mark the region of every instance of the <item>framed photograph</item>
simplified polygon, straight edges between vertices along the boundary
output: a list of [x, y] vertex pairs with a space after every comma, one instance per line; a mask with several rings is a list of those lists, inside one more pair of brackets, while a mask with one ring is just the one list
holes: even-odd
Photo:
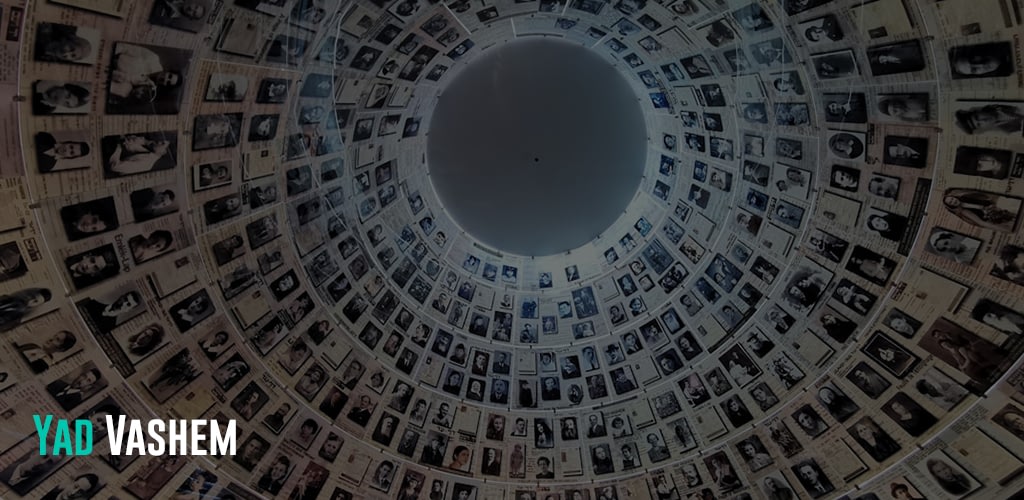
[[876, 99], [878, 116], [881, 120], [900, 123], [915, 123], [928, 122], [930, 118], [930, 96], [926, 93], [906, 93], [904, 94], [878, 94]]
[[188, 349], [181, 349], [143, 380], [143, 384], [158, 403], [163, 404], [179, 391], [201, 375], [202, 371], [200, 366]]
[[247, 94], [249, 85], [249, 80], [246, 76], [234, 74], [214, 73], [210, 75], [204, 96], [204, 101], [217, 102], [242, 102], [245, 98]]
[[920, 362], [920, 358], [894, 340], [883, 333], [876, 331], [861, 349], [864, 354], [890, 373], [896, 377], [902, 379]]

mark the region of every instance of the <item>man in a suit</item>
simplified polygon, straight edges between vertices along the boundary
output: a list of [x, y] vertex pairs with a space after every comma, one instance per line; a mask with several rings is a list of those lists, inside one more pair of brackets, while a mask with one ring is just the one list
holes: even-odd
[[[45, 173], [53, 170], [61, 160], [69, 160], [86, 156], [90, 153], [90, 147], [86, 142], [70, 141], [58, 142], [51, 133], [41, 132], [34, 137], [38, 168], [40, 172]], [[87, 163], [80, 166], [87, 167]]]
[[541, 479], [554, 479], [554, 474], [550, 467], [551, 467], [550, 459], [546, 457], [542, 456], [537, 459], [537, 465], [539, 469], [536, 475], [536, 478]]
[[818, 498], [834, 490], [834, 486], [824, 474], [813, 460], [807, 460], [792, 468], [797, 474], [803, 485], [813, 498]]
[[123, 321], [122, 315], [131, 311], [137, 307], [142, 303], [142, 297], [137, 291], [130, 291], [118, 297], [112, 304], [106, 304], [91, 298], [84, 299], [78, 303], [79, 308], [92, 320], [98, 332], [108, 332], [117, 326]]
[[64, 410], [70, 410], [74, 408], [87, 398], [92, 395], [93, 390], [101, 381], [103, 377], [97, 368], [93, 367], [76, 376], [70, 383], [62, 380], [55, 381], [48, 385], [47, 389]]
[[59, 353], [66, 352], [75, 346], [77, 342], [76, 336], [72, 332], [60, 330], [43, 342], [42, 346], [32, 343], [25, 344], [16, 346], [29, 365], [32, 371], [37, 374], [45, 372], [53, 362], [53, 355]]

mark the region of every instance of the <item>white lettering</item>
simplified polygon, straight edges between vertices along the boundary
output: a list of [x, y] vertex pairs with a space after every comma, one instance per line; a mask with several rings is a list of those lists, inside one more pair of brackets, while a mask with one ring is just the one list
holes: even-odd
[[[164, 441], [161, 435], [164, 430], [164, 422], [160, 420], [149, 420], [147, 427], [148, 433], [152, 441], [147, 445], [149, 455], [159, 456], [163, 455], [165, 446]], [[173, 441], [172, 443], [172, 455], [173, 453]]]
[[216, 419], [209, 422], [210, 428], [210, 439], [211, 443], [210, 450], [210, 454], [215, 455], [227, 455], [232, 456], [236, 454], [236, 424], [235, 420], [228, 420], [227, 427], [223, 435]]
[[205, 420], [193, 420], [191, 423], [191, 455], [196, 456], [204, 456], [208, 454], [202, 445], [202, 441], [207, 437], [201, 432], [203, 431], [202, 427], [207, 424]]
[[[130, 456], [134, 454], [142, 456], [146, 454], [144, 436], [142, 425], [140, 420], [132, 420], [129, 429], [128, 441], [126, 447], [125, 454]], [[136, 449], [135, 453], [132, 452]]]
[[127, 416], [123, 415], [118, 415], [118, 424], [116, 427], [113, 422], [113, 416], [108, 414], [105, 418], [108, 431], [108, 438], [109, 448], [111, 455], [117, 456], [121, 454], [121, 447], [124, 440], [124, 422]]
[[225, 429], [215, 420], [127, 420], [125, 415], [118, 415], [116, 423], [113, 416], [107, 415], [106, 420], [110, 453], [115, 456], [126, 455], [154, 456], [171, 455], [188, 455], [199, 456], [214, 455], [221, 456], [225, 455], [232, 456], [236, 454], [236, 441], [237, 429], [235, 420], [228, 420]]
[[169, 423], [169, 434], [168, 439], [170, 442], [170, 447], [169, 454], [174, 455], [188, 455], [187, 440], [187, 428], [185, 420], [171, 420]]

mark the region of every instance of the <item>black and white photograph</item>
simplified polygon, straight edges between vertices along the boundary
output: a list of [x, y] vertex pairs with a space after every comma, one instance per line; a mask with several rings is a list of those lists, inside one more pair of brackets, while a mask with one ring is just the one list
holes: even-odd
[[121, 271], [121, 265], [113, 244], [107, 244], [66, 258], [64, 262], [65, 268], [68, 273], [75, 288], [80, 290], [117, 276]]
[[[179, 112], [184, 89], [188, 82], [186, 71], [191, 62], [192, 52], [188, 50], [152, 45], [139, 45], [122, 42], [116, 42], [113, 47], [107, 88], [106, 113], [139, 115], [156, 114], [175, 114]], [[160, 3], [174, 0], [160, 0]]]
[[32, 98], [32, 112], [36, 115], [68, 115], [89, 114], [93, 104], [92, 82], [71, 81], [37, 80], [33, 83]]
[[815, 54], [811, 54], [811, 62], [818, 78], [824, 80], [848, 78], [861, 75], [856, 58], [852, 50], [846, 49], [833, 52]]
[[118, 229], [119, 221], [115, 202], [113, 197], [107, 197], [62, 207], [60, 211], [60, 216], [68, 241], [75, 241], [99, 235]]
[[94, 153], [96, 147], [90, 144], [90, 135], [85, 131], [56, 131], [52, 132], [39, 132], [34, 137], [35, 158], [38, 171], [42, 174], [90, 168], [97, 163]]
[[90, 28], [46, 22], [38, 24], [35, 29], [34, 56], [34, 61], [86, 65], [92, 65], [97, 62], [101, 44], [101, 36], [98, 30]]
[[149, 17], [149, 22], [152, 24], [194, 33], [198, 32], [204, 27], [207, 18], [213, 11], [213, 2], [206, 0], [157, 0], [154, 5]]
[[872, 75], [876, 77], [921, 71], [926, 68], [926, 60], [920, 40], [911, 40], [903, 42], [869, 47], [866, 49], [868, 62]]
[[919, 337], [918, 346], [936, 357], [947, 365], [959, 371], [976, 382], [986, 387], [995, 381], [1007, 368], [1007, 358], [1008, 352], [997, 345], [962, 327], [945, 318], [939, 318]]
[[931, 228], [924, 245], [924, 250], [928, 253], [942, 258], [957, 264], [965, 264], [969, 265], [973, 263], [983, 243], [981, 240], [952, 230], [936, 226]]
[[177, 132], [171, 131], [149, 132], [106, 136], [101, 139], [101, 149], [104, 177], [109, 179], [163, 170], [171, 169], [177, 166], [178, 150], [178, 139]]
[[242, 113], [228, 113], [224, 114], [196, 115], [192, 134], [192, 151], [198, 151], [236, 146], [240, 142], [242, 123]]
[[875, 332], [861, 349], [864, 354], [895, 377], [902, 379], [916, 366], [920, 358], [893, 339], [881, 332]]
[[1010, 41], [1002, 41], [968, 45], [956, 46], [948, 49], [948, 56], [951, 78], [955, 80], [1005, 77], [1014, 74], [1014, 50]]
[[929, 142], [927, 138], [919, 137], [889, 136], [885, 136], [883, 140], [883, 145], [882, 149], [883, 155], [883, 163], [891, 165], [914, 168], [923, 168], [928, 164]]
[[953, 172], [957, 174], [976, 177], [1005, 180], [1010, 174], [1011, 166], [1015, 169], [1014, 175], [1017, 175], [1016, 166], [1013, 162], [1014, 153], [1008, 150], [967, 146], [959, 146], [956, 151], [956, 155], [953, 165]]

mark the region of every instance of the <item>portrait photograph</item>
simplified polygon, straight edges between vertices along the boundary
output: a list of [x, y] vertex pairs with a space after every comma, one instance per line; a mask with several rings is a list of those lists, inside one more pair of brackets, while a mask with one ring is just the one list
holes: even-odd
[[959, 264], [972, 264], [983, 244], [982, 240], [951, 230], [937, 226], [931, 228], [924, 245], [924, 250], [928, 253]]
[[152, 24], [176, 29], [193, 33], [197, 33], [204, 27], [208, 16], [213, 9], [213, 2], [209, 0], [157, 0], [154, 5], [149, 17], [149, 22]]
[[995, 381], [1007, 367], [1007, 359], [1008, 353], [997, 345], [958, 325], [945, 318], [939, 318], [922, 334], [918, 342], [918, 346], [975, 381], [986, 387]]
[[922, 475], [927, 478], [950, 498], [960, 499], [984, 486], [959, 464], [955, 461], [942, 449], [936, 449], [917, 464], [917, 468]]
[[289, 80], [281, 78], [265, 78], [259, 81], [256, 97], [256, 102], [263, 104], [279, 104], [284, 103], [288, 96], [291, 82]]
[[46, 390], [65, 411], [71, 411], [108, 386], [108, 381], [94, 363], [89, 361], [60, 378], [46, 385]]
[[850, 258], [845, 267], [845, 269], [861, 277], [876, 285], [884, 287], [897, 266], [896, 262], [873, 251], [865, 247], [856, 245], [850, 255]]
[[185, 333], [201, 322], [215, 313], [216, 307], [208, 293], [207, 290], [203, 289], [171, 306], [169, 310], [169, 315], [181, 333]]
[[867, 192], [882, 199], [897, 200], [899, 197], [902, 182], [901, 178], [890, 176], [875, 172], [870, 175], [867, 184]]
[[869, 66], [874, 77], [885, 76], [896, 74], [922, 71], [926, 66], [926, 59], [924, 55], [920, 40], [911, 40], [903, 42], [868, 47], [866, 52]]
[[175, 114], [179, 112], [184, 89], [187, 84], [187, 68], [191, 62], [192, 52], [188, 50], [152, 45], [139, 45], [116, 41], [113, 48], [108, 82], [105, 112], [111, 114], [152, 115]]
[[119, 227], [119, 222], [115, 202], [112, 196], [61, 207], [60, 215], [68, 241], [74, 241], [98, 235], [115, 230]]
[[[810, 47], [826, 45], [844, 40], [844, 31], [838, 18], [833, 13], [798, 23], [796, 31]], [[785, 3], [795, 3], [800, 0], [792, 0]]]
[[865, 355], [894, 376], [901, 379], [905, 377], [919, 362], [920, 358], [891, 338], [883, 333], [876, 331], [861, 349]]
[[1014, 74], [1014, 50], [1011, 41], [999, 41], [970, 45], [952, 46], [948, 51], [951, 78], [955, 80], [984, 78], [1005, 77]]
[[[1016, 171], [1016, 166], [1013, 161], [1014, 153], [1009, 150], [967, 146], [958, 146], [953, 166], [953, 173], [970, 176], [1003, 180], [1008, 178], [1012, 166]], [[1014, 175], [1020, 173], [1015, 171]]]
[[943, 208], [963, 221], [977, 227], [1007, 233], [1013, 232], [1019, 223], [1022, 203], [1022, 199], [989, 192], [966, 188], [951, 188], [944, 191], [942, 201]]
[[38, 132], [34, 137], [35, 158], [38, 171], [43, 174], [57, 172], [90, 168], [97, 163], [94, 154], [95, 146], [90, 144], [91, 136], [86, 130], [70, 131]]
[[38, 80], [33, 83], [32, 98], [32, 112], [36, 115], [69, 115], [90, 114], [93, 100], [91, 82], [75, 81]]
[[242, 113], [228, 113], [224, 114], [197, 115], [194, 122], [192, 150], [197, 151], [237, 146], [240, 140], [242, 121], [243, 117]]
[[64, 264], [73, 285], [76, 289], [80, 290], [117, 276], [121, 270], [120, 262], [113, 244], [108, 244], [65, 258]]
[[246, 98], [249, 85], [249, 78], [243, 75], [222, 73], [214, 73], [210, 75], [204, 95], [204, 100], [211, 102], [241, 102]]
[[821, 95], [824, 102], [825, 121], [832, 123], [867, 123], [867, 107], [865, 94], [857, 92], [852, 92], [848, 93], [825, 93]]
[[928, 138], [924, 137], [885, 136], [883, 140], [883, 163], [887, 164], [913, 168], [924, 168], [928, 162], [928, 157], [929, 143]]
[[116, 135], [106, 136], [101, 139], [101, 150], [103, 157], [104, 177], [108, 179], [140, 174], [155, 171], [171, 169], [177, 166], [177, 154], [178, 144], [177, 132], [171, 131], [150, 132], [122, 135]]
[[860, 72], [856, 58], [852, 50], [846, 49], [833, 52], [814, 54], [810, 56], [813, 67], [818, 78], [825, 80], [834, 79], [841, 79], [855, 76], [859, 76]]
[[842, 160], [851, 160], [855, 161], [863, 159], [866, 149], [866, 135], [860, 132], [837, 130], [828, 130], [827, 137], [828, 150], [830, 155], [834, 158]]
[[906, 93], [904, 94], [877, 94], [876, 103], [878, 113], [876, 116], [879, 120], [900, 123], [918, 123], [930, 121], [930, 96], [926, 93]]
[[37, 24], [34, 45], [34, 60], [40, 62], [47, 62], [86, 65], [96, 64], [101, 46], [101, 33], [96, 29], [46, 22]]

